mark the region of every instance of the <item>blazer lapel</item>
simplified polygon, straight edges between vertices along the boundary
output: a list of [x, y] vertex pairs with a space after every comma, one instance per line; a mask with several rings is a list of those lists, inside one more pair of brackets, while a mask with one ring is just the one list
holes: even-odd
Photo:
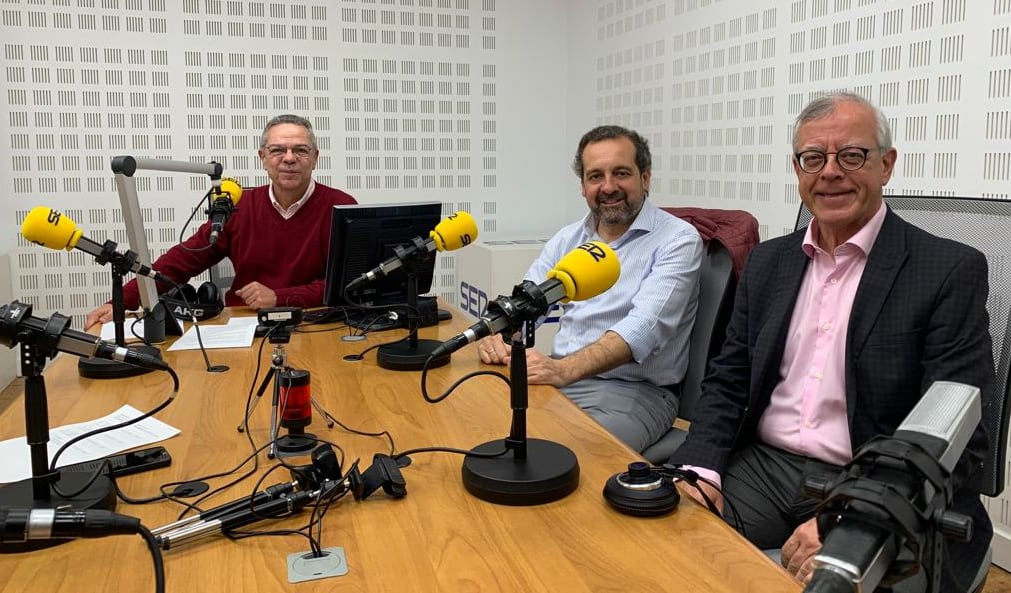
[[762, 333], [769, 338], [762, 343], [756, 343], [754, 364], [759, 370], [756, 383], [757, 392], [760, 398], [767, 399], [780, 378], [779, 371], [790, 322], [799, 290], [809, 259], [800, 247], [806, 232], [800, 231], [795, 234], [795, 240], [785, 243], [777, 260], [777, 269], [769, 271], [776, 280], [776, 289], [769, 306], [769, 312], [765, 326], [774, 330]]
[[[868, 257], [867, 263], [856, 293], [850, 317], [847, 336], [847, 366], [859, 356], [867, 340], [892, 289], [894, 283], [908, 256], [906, 245], [904, 222], [889, 209], [880, 231]], [[855, 403], [855, 393], [851, 387], [855, 382], [848, 367], [846, 373], [848, 415], [851, 422]]]

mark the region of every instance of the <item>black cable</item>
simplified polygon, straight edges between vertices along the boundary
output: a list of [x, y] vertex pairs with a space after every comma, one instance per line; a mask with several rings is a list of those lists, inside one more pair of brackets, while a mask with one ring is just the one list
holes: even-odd
[[432, 447], [425, 447], [410, 449], [390, 456], [397, 460], [417, 453], [434, 452], [443, 452], [452, 453], [479, 458], [495, 458], [502, 457], [511, 451], [505, 447], [502, 452], [496, 453], [478, 453], [468, 450], [449, 447], [434, 446]]
[[141, 524], [138, 527], [138, 533], [144, 540], [151, 554], [154, 568], [155, 588], [155, 593], [164, 593], [165, 589], [165, 581], [164, 564], [160, 546], [155, 537], [150, 530]]
[[195, 249], [187, 247], [184, 242], [184, 238], [185, 232], [189, 225], [193, 220], [198, 212], [202, 211], [202, 204], [206, 199], [208, 206], [208, 210], [212, 204], [210, 198], [213, 192], [213, 186], [199, 200], [195, 208], [191, 209], [191, 214], [184, 223], [179, 234], [178, 245], [186, 251], [195, 252], [201, 252], [212, 248], [211, 244]]
[[433, 404], [441, 402], [445, 399], [460, 385], [465, 381], [471, 378], [483, 375], [489, 375], [503, 380], [507, 386], [511, 389], [511, 383], [510, 379], [501, 373], [494, 371], [477, 371], [467, 374], [453, 383], [444, 393], [437, 397], [433, 398], [429, 396], [427, 389], [427, 376], [432, 357], [429, 357], [425, 362], [422, 369], [421, 383], [422, 395], [426, 401]]

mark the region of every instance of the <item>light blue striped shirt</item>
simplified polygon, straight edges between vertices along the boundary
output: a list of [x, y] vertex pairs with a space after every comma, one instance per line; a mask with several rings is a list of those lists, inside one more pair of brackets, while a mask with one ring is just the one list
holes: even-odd
[[[658, 208], [646, 199], [636, 219], [623, 235], [608, 245], [617, 253], [621, 269], [619, 280], [607, 291], [589, 300], [564, 304], [553, 348], [553, 357], [567, 356], [598, 340], [609, 330], [620, 335], [632, 350], [633, 361], [598, 375], [603, 378], [650, 382], [661, 387], [682, 382], [687, 366], [690, 334], [696, 313], [701, 262], [704, 250], [702, 241], [694, 226]], [[527, 271], [526, 279], [539, 283], [545, 281], [547, 273], [564, 255], [587, 241], [602, 241], [596, 231], [596, 218], [589, 212], [583, 220], [564, 227], [549, 240], [538, 258]]]

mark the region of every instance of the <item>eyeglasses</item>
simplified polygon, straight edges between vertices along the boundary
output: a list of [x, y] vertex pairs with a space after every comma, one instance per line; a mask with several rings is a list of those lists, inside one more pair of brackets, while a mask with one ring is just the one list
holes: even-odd
[[298, 159], [307, 159], [316, 151], [313, 147], [306, 145], [285, 146], [279, 145], [268, 145], [263, 148], [269, 158], [274, 159], [278, 159], [282, 158], [290, 151]]
[[841, 169], [848, 171], [857, 171], [866, 163], [867, 156], [872, 149], [860, 147], [848, 147], [835, 152], [826, 152], [818, 150], [808, 150], [800, 152], [794, 155], [799, 166], [804, 172], [812, 174], [818, 173], [827, 165], [829, 155], [835, 155], [836, 162]]

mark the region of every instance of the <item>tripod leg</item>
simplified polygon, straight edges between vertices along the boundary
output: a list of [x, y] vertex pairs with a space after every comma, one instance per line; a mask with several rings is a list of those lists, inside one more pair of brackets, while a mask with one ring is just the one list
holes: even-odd
[[270, 442], [267, 455], [269, 459], [274, 459], [277, 455], [277, 442], [279, 427], [279, 411], [280, 385], [281, 377], [279, 373], [275, 373], [274, 377], [271, 418], [270, 425]]
[[316, 410], [324, 419], [326, 423], [328, 428], [333, 428], [335, 423], [332, 416], [322, 405], [314, 396], [310, 397], [310, 401], [312, 405]]
[[250, 416], [260, 400], [275, 373], [274, 367], [270, 367], [267, 372], [256, 393], [247, 406], [242, 422], [238, 425], [237, 430], [239, 433], [244, 432]]

